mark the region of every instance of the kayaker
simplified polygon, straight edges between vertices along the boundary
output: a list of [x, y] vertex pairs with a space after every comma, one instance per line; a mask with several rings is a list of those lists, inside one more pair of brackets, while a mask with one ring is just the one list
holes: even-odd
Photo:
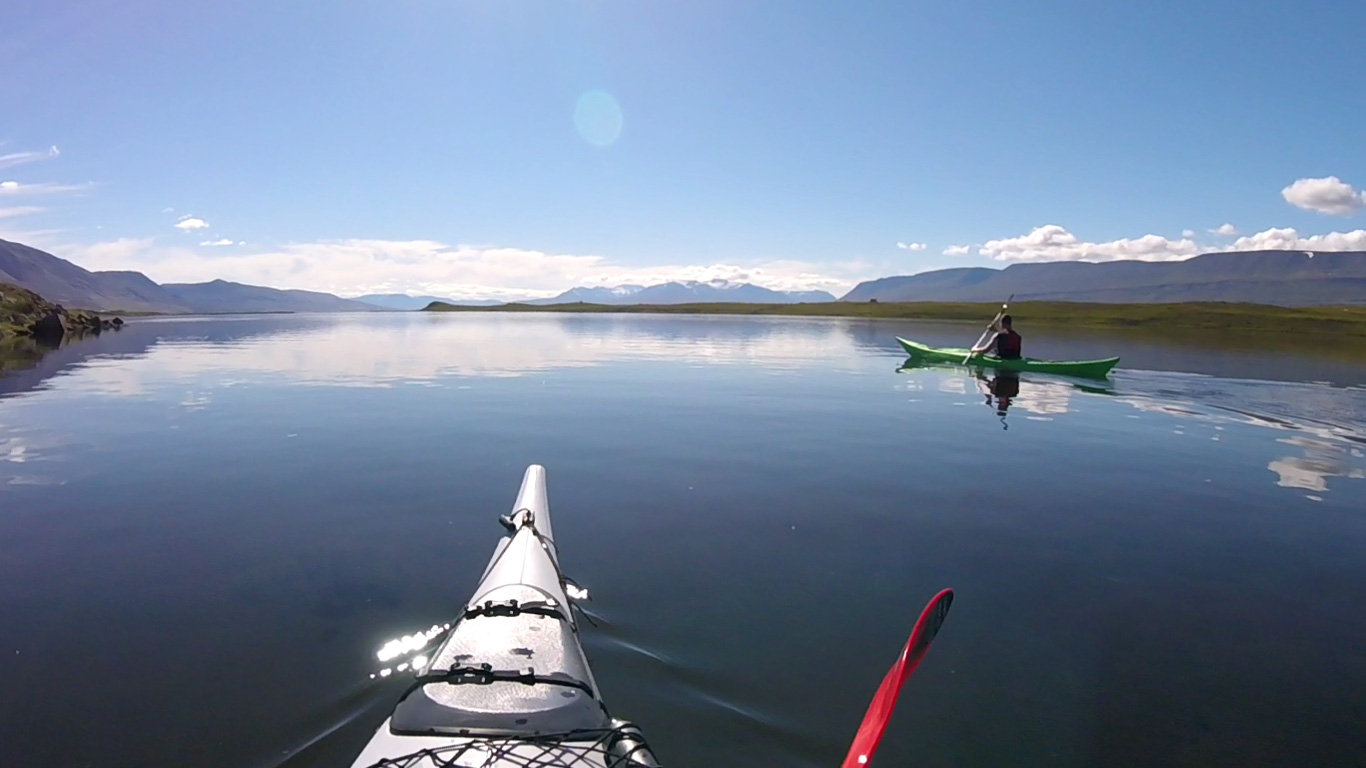
[[972, 354], [981, 354], [990, 351], [996, 357], [1000, 359], [1020, 359], [1022, 350], [1022, 337], [1013, 330], [1011, 315], [1002, 315], [998, 323], [993, 328], [995, 334], [983, 344], [972, 348]]

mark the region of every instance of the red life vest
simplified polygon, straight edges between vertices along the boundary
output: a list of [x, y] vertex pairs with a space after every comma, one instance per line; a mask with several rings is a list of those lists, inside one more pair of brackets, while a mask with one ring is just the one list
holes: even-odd
[[1002, 359], [1017, 359], [1021, 357], [1022, 343], [1022, 337], [1012, 329], [1008, 329], [998, 335], [996, 339], [996, 356]]

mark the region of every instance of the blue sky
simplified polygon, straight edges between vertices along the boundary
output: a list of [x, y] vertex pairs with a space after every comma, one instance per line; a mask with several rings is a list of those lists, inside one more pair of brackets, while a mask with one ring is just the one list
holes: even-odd
[[9, 0], [0, 11], [0, 237], [30, 242], [93, 269], [137, 268], [162, 281], [225, 279], [353, 294], [381, 290], [496, 296], [539, 295], [580, 284], [723, 277], [788, 288], [823, 287], [839, 292], [859, 279], [945, 267], [1063, 258], [1178, 258], [1221, 247], [1365, 248], [1366, 165], [1365, 4], [1358, 2], [882, 2], [547, 0], [184, 3], [141, 0]]

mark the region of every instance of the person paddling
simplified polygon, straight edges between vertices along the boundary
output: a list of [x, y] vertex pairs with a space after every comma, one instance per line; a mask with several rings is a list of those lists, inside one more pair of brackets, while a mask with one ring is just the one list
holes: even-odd
[[1001, 316], [997, 324], [991, 329], [996, 332], [987, 341], [972, 348], [971, 354], [981, 354], [990, 351], [996, 357], [1000, 359], [1020, 359], [1022, 352], [1022, 337], [1012, 328], [1012, 317], [1007, 314]]

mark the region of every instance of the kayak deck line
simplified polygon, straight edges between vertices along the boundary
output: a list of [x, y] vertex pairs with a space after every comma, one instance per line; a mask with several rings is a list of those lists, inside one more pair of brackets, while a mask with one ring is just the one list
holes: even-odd
[[400, 702], [410, 694], [426, 685], [434, 683], [443, 683], [453, 685], [487, 685], [497, 682], [514, 682], [526, 685], [546, 684], [576, 688], [592, 695], [594, 691], [585, 683], [562, 674], [550, 675], [537, 675], [533, 666], [518, 670], [494, 670], [490, 664], [485, 663], [477, 666], [454, 666], [444, 670], [426, 672], [416, 676], [408, 689], [400, 698]]
[[526, 614], [542, 615], [553, 618], [566, 619], [565, 614], [553, 603], [549, 601], [540, 601], [521, 603], [515, 599], [510, 599], [505, 601], [497, 602], [490, 600], [479, 606], [467, 609], [463, 616], [464, 620], [482, 616], [499, 617], [505, 617]]
[[933, 347], [899, 337], [895, 337], [909, 357], [927, 361], [952, 363], [963, 366], [993, 368], [998, 370], [1049, 373], [1104, 379], [1119, 362], [1120, 357], [1074, 361], [1057, 361], [1028, 358], [1006, 359], [974, 354], [966, 349]]

